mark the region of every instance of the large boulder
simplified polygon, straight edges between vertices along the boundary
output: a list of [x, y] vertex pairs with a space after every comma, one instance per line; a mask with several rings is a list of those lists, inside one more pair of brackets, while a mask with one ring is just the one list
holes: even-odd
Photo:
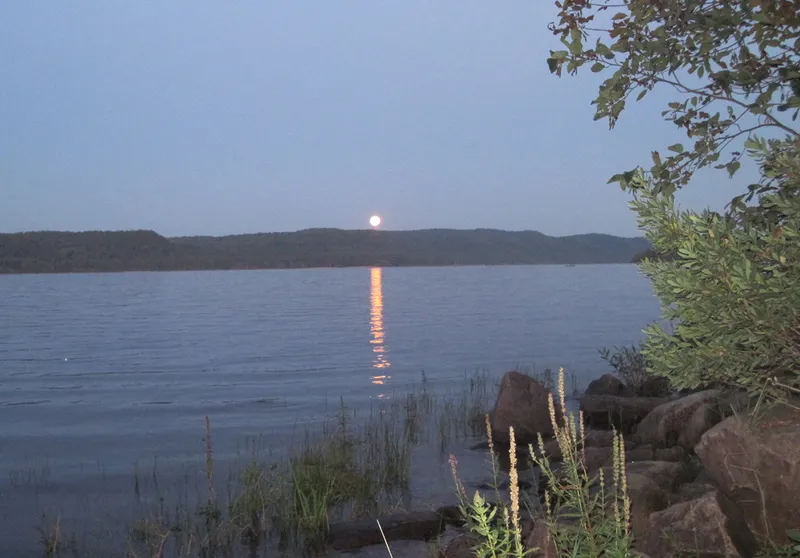
[[465, 532], [458, 535], [451, 540], [437, 555], [441, 558], [476, 558], [479, 556], [474, 549], [478, 542], [476, 536], [472, 533]]
[[649, 413], [658, 406], [668, 401], [666, 398], [627, 397], [608, 395], [583, 395], [580, 400], [580, 409], [583, 413], [586, 425], [592, 428], [608, 429], [615, 428], [624, 433], [632, 432], [635, 426]]
[[627, 474], [627, 488], [630, 501], [631, 525], [631, 531], [635, 540], [643, 540], [648, 533], [651, 526], [650, 517], [652, 513], [665, 509], [669, 502], [667, 493], [651, 479], [641, 474]]
[[[526, 444], [536, 442], [538, 432], [545, 436], [552, 436], [554, 432], [549, 411], [549, 402], [550, 392], [542, 383], [531, 377], [515, 371], [510, 371], [502, 378], [498, 396], [495, 407], [491, 415], [492, 434], [495, 441], [504, 444], [509, 444], [509, 428], [513, 426], [517, 444]], [[560, 406], [555, 402], [557, 417], [560, 416]]]
[[762, 419], [750, 423], [743, 417], [733, 416], [723, 421], [705, 433], [695, 449], [713, 483], [741, 512], [747, 524], [755, 535], [767, 538], [778, 544], [784, 543], [786, 529], [796, 529], [800, 522], [800, 411], [786, 406], [772, 408]]
[[[667, 492], [651, 479], [644, 475], [633, 473], [626, 475], [627, 491], [630, 502], [630, 527], [635, 539], [640, 540], [647, 535], [650, 524], [649, 520], [651, 513], [665, 509], [670, 504]], [[604, 469], [604, 487], [606, 508], [606, 514], [610, 516], [613, 512], [614, 498], [614, 486], [613, 477], [609, 476], [611, 471]], [[600, 494], [600, 486], [598, 481], [592, 486], [590, 494], [591, 498], [598, 498]]]
[[[663, 490], [670, 493], [676, 490], [680, 485], [690, 481], [692, 477], [691, 471], [681, 464], [672, 462], [650, 461], [639, 461], [626, 464], [626, 470], [628, 475], [641, 475], [650, 479]], [[609, 465], [603, 468], [604, 478], [611, 479], [613, 474], [613, 467]]]
[[543, 520], [535, 523], [532, 530], [525, 543], [525, 547], [530, 550], [536, 550], [530, 555], [534, 558], [558, 558], [558, 553], [556, 548], [555, 541], [547, 524]]
[[606, 374], [590, 382], [585, 392], [586, 395], [603, 395], [626, 396], [634, 395], [633, 391], [625, 383], [615, 376], [611, 374]]
[[690, 451], [699, 440], [702, 434], [718, 422], [718, 415], [713, 409], [713, 403], [720, 393], [715, 390], [708, 390], [689, 395], [663, 404], [655, 408], [637, 425], [634, 440], [641, 444], [649, 444], [657, 448], [670, 447], [678, 445]]
[[724, 514], [716, 492], [712, 491], [697, 499], [677, 504], [666, 509], [651, 514], [649, 519], [650, 527], [641, 549], [652, 558], [671, 558], [677, 556], [701, 556], [705, 558], [747, 558], [754, 555], [757, 546], [755, 540], [741, 519], [737, 522]]

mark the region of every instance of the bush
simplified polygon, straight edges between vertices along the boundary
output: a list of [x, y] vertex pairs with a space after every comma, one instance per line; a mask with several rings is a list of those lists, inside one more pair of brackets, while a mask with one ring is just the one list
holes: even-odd
[[[553, 467], [545, 452], [543, 438], [539, 435], [538, 446], [528, 445], [530, 456], [541, 472], [541, 478], [547, 482], [544, 517], [538, 518], [546, 523], [557, 556], [567, 556], [591, 558], [625, 558], [631, 555], [630, 511], [625, 462], [625, 448], [622, 436], [614, 434], [613, 479], [605, 479], [601, 470], [598, 478], [591, 477], [586, 469], [583, 415], [565, 414], [559, 417], [555, 410], [554, 398], [551, 393], [549, 400], [550, 415], [556, 439], [563, 455], [563, 467]], [[509, 558], [521, 558], [541, 549], [526, 548], [522, 538], [520, 515], [521, 498], [514, 431], [512, 426], [509, 433], [511, 442], [509, 448], [510, 466], [509, 505], [500, 497], [499, 490], [495, 487], [495, 505], [490, 504], [477, 490], [471, 500], [458, 476], [455, 457], [451, 455], [450, 460], [461, 512], [477, 541], [474, 550], [478, 557]], [[486, 423], [493, 474], [497, 486], [498, 469], [489, 418], [487, 414]], [[566, 408], [563, 367], [558, 375], [558, 393], [562, 409]], [[575, 518], [575, 522], [563, 522], [564, 518]]]
[[611, 365], [615, 372], [625, 383], [628, 386], [639, 392], [646, 381], [650, 376], [648, 372], [650, 365], [648, 360], [642, 352], [642, 346], [630, 345], [632, 346], [614, 347], [613, 353], [607, 348], [603, 348], [600, 352], [602, 358]]
[[[647, 330], [648, 339], [642, 354], [649, 359], [651, 372], [668, 378], [676, 389], [721, 384], [780, 399], [800, 389], [800, 234], [800, 156], [800, 128], [795, 124], [800, 113], [800, 66], [798, 59], [800, 14], [792, 2], [685, 0], [615, 0], [561, 0], [555, 2], [558, 16], [549, 26], [565, 48], [551, 52], [546, 64], [555, 75], [574, 74], [587, 65], [593, 73], [606, 73], [593, 102], [596, 119], [606, 119], [612, 129], [629, 103], [639, 101], [656, 89], [667, 89], [674, 94], [660, 115], [686, 134], [689, 144], [676, 143], [651, 152], [652, 164], [619, 173], [609, 179], [634, 195], [633, 207], [657, 257], [644, 259], [641, 267], [651, 279], [666, 318], [678, 325], [672, 334], [653, 324]], [[760, 182], [748, 186], [745, 193], [733, 196], [725, 213], [676, 210], [674, 192], [690, 183], [696, 170], [713, 167], [735, 178], [745, 149], [760, 164]], [[769, 142], [756, 134], [769, 134]]]
[[750, 154], [758, 160], [763, 172], [779, 177], [779, 189], [763, 196], [757, 205], [738, 215], [722, 215], [708, 211], [699, 214], [675, 209], [673, 200], [642, 191], [632, 205], [638, 214], [640, 223], [659, 252], [676, 251], [680, 257], [674, 261], [645, 260], [641, 265], [662, 303], [665, 318], [677, 322], [673, 334], [654, 324], [647, 328], [648, 340], [642, 354], [651, 361], [651, 369], [655, 374], [668, 377], [676, 388], [690, 388], [710, 384], [725, 385], [776, 398], [784, 398], [788, 392], [800, 389], [800, 224], [800, 160], [796, 149], [786, 150], [777, 142], [749, 142]]

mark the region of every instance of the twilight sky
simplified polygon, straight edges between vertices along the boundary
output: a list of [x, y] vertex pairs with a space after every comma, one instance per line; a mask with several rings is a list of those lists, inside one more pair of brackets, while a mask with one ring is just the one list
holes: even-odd
[[[151, 228], [165, 235], [216, 234], [295, 230], [312, 227], [366, 228], [370, 213], [379, 212], [387, 229], [466, 228], [536, 229], [552, 236], [593, 231], [629, 236], [639, 234], [625, 194], [605, 181], [613, 174], [650, 161], [650, 151], [684, 139], [673, 126], [660, 120], [660, 112], [669, 97], [666, 91], [632, 107], [612, 132], [605, 122], [594, 122], [591, 102], [601, 78], [589, 73], [560, 79], [550, 75], [544, 59], [560, 43], [545, 28], [556, 12], [551, 0], [432, 2], [423, 0], [323, 2], [309, 0], [220, 2], [207, 0], [127, 1], [24, 0], [0, 4], [0, 231]], [[720, 208], [754, 176], [743, 173], [731, 182], [722, 173], [703, 174], [678, 198], [684, 206]]]

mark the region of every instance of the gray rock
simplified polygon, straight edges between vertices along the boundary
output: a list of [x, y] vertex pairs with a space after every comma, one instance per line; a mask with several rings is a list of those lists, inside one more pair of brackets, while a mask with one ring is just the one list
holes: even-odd
[[766, 538], [777, 544], [783, 544], [786, 530], [796, 528], [800, 523], [800, 411], [783, 406], [774, 408], [755, 424], [750, 424], [743, 418], [735, 416], [728, 418], [705, 433], [695, 450], [713, 483], [733, 504], [740, 511], [753, 534]]
[[724, 513], [718, 501], [716, 492], [710, 492], [700, 498], [677, 504], [650, 515], [650, 527], [642, 550], [653, 558], [671, 558], [675, 556], [700, 556], [710, 558], [747, 558], [754, 555], [757, 545], [743, 521], [733, 521]]
[[383, 544], [383, 538], [377, 520], [379, 522], [387, 541], [408, 540], [430, 540], [443, 532], [445, 525], [440, 515], [434, 511], [419, 511], [398, 513], [374, 519], [336, 523], [330, 526], [328, 542], [331, 547], [336, 550], [352, 550], [367, 546]]
[[[713, 426], [718, 419], [716, 414], [711, 411], [711, 404], [720, 393], [716, 390], [709, 390], [689, 395], [663, 404], [656, 407], [643, 418], [636, 428], [634, 439], [639, 444], [649, 444], [657, 448], [671, 447], [678, 444], [688, 450], [692, 449], [704, 432]], [[695, 415], [700, 408], [704, 409]]]
[[636, 425], [655, 408], [668, 400], [664, 398], [627, 397], [607, 395], [585, 395], [580, 398], [580, 409], [584, 414], [585, 424], [592, 428], [606, 429], [615, 428], [623, 433], [632, 432]]

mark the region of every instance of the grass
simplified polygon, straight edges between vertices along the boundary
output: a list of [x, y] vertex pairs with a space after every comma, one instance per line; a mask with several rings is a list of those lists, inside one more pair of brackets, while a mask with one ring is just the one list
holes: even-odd
[[65, 537], [63, 515], [40, 531], [42, 554], [48, 558], [98, 555], [91, 541], [119, 539], [120, 558], [223, 558], [239, 556], [311, 556], [324, 545], [331, 522], [369, 517], [402, 509], [410, 487], [411, 460], [415, 449], [424, 446], [444, 450], [454, 441], [475, 435], [495, 397], [497, 383], [485, 372], [476, 372], [442, 392], [435, 392], [424, 374], [408, 394], [389, 400], [360, 419], [340, 400], [338, 412], [317, 429], [307, 428], [300, 444], [296, 444], [284, 459], [262, 459], [255, 451], [240, 469], [231, 469], [220, 477], [215, 461], [212, 419], [205, 417], [205, 457], [203, 466], [194, 475], [187, 470], [178, 488], [163, 479], [156, 460], [151, 471], [142, 473], [137, 466], [133, 476], [133, 500], [141, 511], [138, 518], [124, 526], [111, 516], [103, 522], [108, 531]]
[[[306, 429], [301, 442], [292, 448], [285, 459], [264, 459], [254, 446], [247, 463], [220, 476], [215, 462], [212, 419], [205, 417], [205, 465], [194, 475], [187, 471], [177, 489], [161, 477], [157, 460], [148, 474], [135, 469], [132, 494], [139, 510], [138, 518], [125, 524], [110, 516], [102, 521], [108, 532], [65, 536], [62, 514], [50, 527], [40, 530], [43, 555], [49, 558], [97, 555], [92, 551], [93, 541], [120, 541], [120, 556], [126, 558], [222, 558], [238, 556], [308, 556], [320, 550], [326, 542], [329, 524], [338, 521], [364, 518], [403, 509], [409, 493], [411, 461], [417, 447], [437, 448], [445, 454], [454, 441], [481, 436], [486, 430], [485, 418], [496, 397], [497, 382], [485, 372], [474, 372], [441, 393], [434, 390], [423, 372], [420, 382], [404, 396], [390, 399], [361, 419], [340, 400], [338, 412], [317, 429]], [[507, 530], [497, 533], [497, 544], [502, 540], [520, 556], [520, 509], [530, 503], [519, 500], [519, 492], [510, 510], [502, 511], [487, 500], [473, 500], [469, 505], [493, 516], [482, 527], [488, 537], [498, 525]], [[554, 378], [549, 370], [537, 375], [526, 371], [552, 387]], [[512, 455], [512, 486], [517, 486], [517, 455]], [[498, 475], [497, 457], [491, 448], [494, 480]], [[560, 384], [563, 391], [563, 369]]]

